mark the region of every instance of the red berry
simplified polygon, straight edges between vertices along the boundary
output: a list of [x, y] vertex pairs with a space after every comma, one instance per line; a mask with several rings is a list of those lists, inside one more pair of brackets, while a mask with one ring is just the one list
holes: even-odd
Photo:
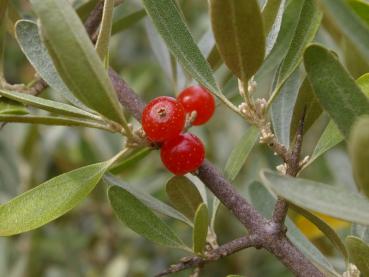
[[164, 142], [161, 148], [161, 159], [167, 169], [176, 175], [183, 175], [187, 173], [195, 171], [202, 163], [204, 159], [205, 155], [205, 151], [204, 146], [200, 139], [196, 136], [190, 133], [185, 133], [178, 136], [170, 140]]
[[203, 124], [209, 120], [213, 114], [215, 109], [215, 102], [214, 98], [209, 91], [204, 88], [200, 86], [190, 86], [182, 91], [179, 95], [177, 99], [184, 107], [186, 112], [189, 113], [196, 111], [197, 113], [195, 120], [192, 124], [195, 125], [199, 125]]
[[152, 141], [157, 142], [161, 142], [175, 137], [180, 134], [184, 127], [186, 118], [184, 109], [182, 105], [173, 98], [171, 97], [162, 96], [154, 99], [148, 103], [143, 112], [142, 119], [142, 125], [145, 132], [148, 138]]

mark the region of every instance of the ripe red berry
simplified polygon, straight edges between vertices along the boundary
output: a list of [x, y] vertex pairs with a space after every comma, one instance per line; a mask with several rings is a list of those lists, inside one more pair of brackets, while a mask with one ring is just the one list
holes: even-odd
[[145, 132], [149, 140], [156, 142], [162, 142], [169, 139], [173, 138], [179, 135], [182, 131], [184, 127], [186, 118], [184, 109], [182, 105], [173, 98], [171, 97], [162, 96], [154, 99], [146, 106], [143, 112], [142, 119], [142, 125]]
[[190, 133], [185, 133], [178, 136], [170, 140], [164, 142], [161, 148], [161, 159], [163, 163], [167, 169], [176, 175], [183, 175], [187, 173], [195, 171], [202, 163], [204, 159], [205, 155], [205, 149], [203, 144], [200, 139], [196, 136]]
[[209, 120], [213, 114], [215, 109], [215, 102], [214, 98], [209, 91], [204, 88], [200, 86], [190, 86], [182, 91], [179, 95], [177, 99], [184, 107], [186, 112], [189, 113], [196, 111], [197, 113], [195, 120], [192, 124], [195, 125], [199, 125], [203, 124]]

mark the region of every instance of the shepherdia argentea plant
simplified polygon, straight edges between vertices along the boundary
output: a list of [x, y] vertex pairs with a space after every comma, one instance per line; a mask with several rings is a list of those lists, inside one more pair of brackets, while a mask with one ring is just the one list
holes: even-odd
[[[34, 230], [65, 214], [84, 200], [102, 180], [107, 186], [107, 197], [112, 209], [119, 219], [139, 235], [160, 245], [183, 250], [190, 254], [156, 275], [160, 276], [191, 269], [191, 276], [215, 276], [206, 266], [210, 262], [222, 263], [224, 257], [248, 248], [263, 249], [275, 257], [295, 276], [339, 276], [352, 277], [369, 275], [369, 202], [368, 198], [369, 182], [367, 171], [369, 139], [367, 130], [369, 126], [369, 3], [365, 0], [265, 0], [209, 0], [207, 6], [190, 0], [187, 6], [200, 5], [209, 12], [201, 15], [212, 26], [199, 42], [194, 39], [185, 21], [187, 8], [173, 0], [141, 0], [142, 8], [131, 14], [120, 14], [127, 4], [123, 1], [110, 0], [88, 1], [80, 6], [78, 1], [56, 0], [30, 0], [33, 16], [23, 20], [18, 14], [25, 14], [7, 0], [0, 0], [0, 120], [3, 124], [0, 135], [7, 133], [12, 137], [11, 123], [21, 123], [83, 127], [112, 133], [122, 143], [109, 160], [83, 166], [50, 179], [36, 186], [30, 181], [14, 199], [2, 191], [10, 185], [0, 183], [0, 236], [10, 236]], [[151, 100], [147, 105], [129, 86], [117, 72], [120, 63], [109, 64], [111, 37], [139, 22], [145, 17], [151, 18], [145, 26], [158, 61], [173, 87], [162, 86], [169, 91], [181, 91], [176, 98], [152, 94], [155, 81], [148, 86]], [[152, 150], [159, 150], [161, 159], [168, 171], [173, 174], [165, 187], [170, 204], [128, 184], [130, 178], [124, 175], [124, 182], [118, 175], [133, 165], [137, 166]], [[8, 44], [8, 38], [13, 36], [37, 74], [31, 84], [11, 84], [3, 56], [12, 44]], [[245, 229], [244, 235], [224, 243], [218, 240], [221, 230], [214, 221], [223, 219], [231, 229], [232, 217], [222, 218], [217, 212], [220, 202]], [[314, 244], [301, 219], [314, 224], [321, 232], [320, 236], [332, 243], [328, 251], [323, 251]], [[156, 212], [183, 223], [192, 231], [192, 246], [180, 238], [175, 224], [167, 224]], [[212, 163], [205, 159], [205, 146], [190, 128], [207, 123], [214, 114], [213, 121], [197, 129], [209, 137]], [[1, 161], [21, 160], [10, 156], [0, 139]], [[222, 152], [233, 147], [222, 174]], [[2, 165], [0, 169], [0, 182], [9, 175]], [[337, 219], [343, 220], [344, 232], [339, 231]], [[219, 101], [219, 114], [215, 115], [215, 96]], [[29, 161], [32, 153], [23, 153], [22, 159]], [[31, 144], [34, 130], [25, 136]], [[234, 138], [244, 131], [241, 141], [236, 142]], [[49, 95], [43, 93], [48, 86], [53, 90]], [[32, 167], [30, 180], [37, 180]], [[47, 135], [50, 129], [42, 129], [41, 136]], [[156, 167], [153, 163], [150, 173], [155, 174]], [[85, 165], [91, 160], [83, 155]], [[231, 234], [222, 234], [221, 238], [228, 238]], [[270, 148], [268, 152], [257, 144]], [[348, 145], [348, 153], [341, 145]], [[54, 172], [40, 175], [50, 176]]]

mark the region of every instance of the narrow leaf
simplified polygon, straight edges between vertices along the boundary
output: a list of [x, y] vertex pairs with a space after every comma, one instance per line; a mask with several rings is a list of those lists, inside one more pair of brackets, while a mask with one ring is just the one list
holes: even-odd
[[201, 53], [182, 18], [178, 9], [172, 0], [142, 0], [144, 6], [147, 12], [154, 24], [160, 34], [173, 54], [187, 71], [192, 75], [192, 77], [219, 97], [224, 100], [224, 97], [221, 93], [216, 83], [211, 70], [207, 62]]
[[[287, 227], [287, 235], [291, 242], [307, 256], [309, 260], [310, 260], [330, 276], [340, 276], [335, 271], [333, 267], [324, 255], [308, 240], [296, 226], [291, 219], [287, 217], [285, 223]], [[256, 181], [251, 183], [249, 187], [249, 193], [253, 204], [259, 212], [261, 212], [265, 217], [271, 218], [272, 214], [276, 201], [276, 200], [261, 183]]]
[[208, 211], [207, 207], [205, 203], [202, 203], [197, 209], [194, 218], [193, 239], [193, 249], [194, 253], [203, 253], [203, 252], [205, 248], [208, 230], [209, 220]]
[[64, 115], [79, 117], [94, 119], [95, 120], [99, 120], [99, 117], [83, 110], [67, 104], [50, 100], [24, 93], [21, 93], [13, 91], [9, 91], [0, 89], [0, 95], [18, 102], [51, 112]]
[[28, 114], [28, 111], [26, 107], [22, 105], [15, 101], [4, 98], [0, 98], [0, 114], [23, 115]]
[[287, 176], [280, 176], [278, 173], [270, 171], [263, 171], [262, 174], [263, 183], [269, 188], [276, 192], [276, 194], [286, 199], [292, 203], [298, 206], [344, 220], [364, 224], [369, 224], [369, 202], [366, 198], [359, 194], [349, 191], [342, 187], [332, 186], [304, 179], [294, 178]]
[[126, 169], [136, 164], [144, 158], [149, 154], [150, 154], [153, 149], [151, 148], [144, 148], [137, 151], [136, 151], [122, 161], [121, 162], [117, 162], [114, 166], [111, 167], [109, 171], [113, 174], [119, 174], [123, 172]]
[[57, 92], [61, 94], [64, 99], [68, 101], [72, 104], [76, 106], [82, 108], [86, 107], [72, 94], [59, 76], [54, 66], [51, 58], [49, 54], [40, 37], [38, 28], [36, 23], [32, 21], [26, 20], [18, 20], [15, 27], [16, 31], [16, 38], [23, 52], [26, 56], [29, 61], [38, 73], [47, 84], [53, 89]]
[[103, 178], [103, 180], [107, 185], [112, 186], [117, 186], [121, 187], [133, 195], [139, 200], [146, 206], [151, 209], [157, 212], [183, 222], [191, 226], [194, 224], [189, 220], [182, 214], [168, 205], [147, 193], [118, 179], [110, 174], [106, 174]]
[[307, 210], [304, 209], [295, 205], [291, 204], [291, 208], [311, 222], [326, 236], [343, 256], [345, 259], [347, 263], [348, 261], [348, 255], [347, 250], [342, 240], [341, 239], [333, 229], [325, 222], [317, 216]]
[[369, 3], [365, 0], [346, 0], [347, 2], [357, 15], [369, 26]]
[[356, 82], [357, 82], [357, 83], [360, 87], [366, 96], [369, 98], [369, 73], [367, 73], [358, 78]]
[[147, 207], [143, 204], [132, 194], [120, 187], [116, 186], [111, 186], [108, 190], [108, 195], [110, 203], [117, 217], [127, 225], [131, 229], [147, 239], [159, 244], [170, 247], [185, 249], [188, 249], [181, 240], [177, 236], [171, 228], [158, 217]]
[[89, 107], [97, 111], [111, 120], [127, 125], [122, 110], [107, 73], [102, 62], [99, 58], [88, 36], [82, 23], [68, 1], [64, 0], [31, 0], [33, 7], [41, 22], [41, 32], [45, 43], [53, 60], [59, 74], [69, 88], [77, 98]]
[[357, 266], [363, 276], [369, 276], [369, 245], [358, 238], [353, 236], [348, 236], [346, 239], [346, 243], [348, 250], [351, 262]]
[[111, 35], [112, 25], [113, 20], [114, 0], [105, 0], [104, 3], [103, 14], [97, 40], [95, 47], [97, 53], [103, 61], [108, 57], [109, 47], [109, 43]]
[[184, 214], [187, 218], [191, 220], [194, 218], [196, 210], [203, 201], [202, 197], [196, 187], [187, 177], [181, 176], [175, 176], [169, 180], [166, 186], [166, 191], [169, 198], [173, 206], [179, 211]]
[[305, 67], [310, 81], [316, 95], [322, 107], [326, 110], [337, 125], [337, 126], [346, 139], [348, 138], [351, 128], [358, 117], [364, 114], [369, 114], [369, 102], [367, 98], [362, 92], [355, 82], [348, 74], [336, 58], [330, 51], [319, 45], [311, 45], [305, 52], [304, 57]]
[[89, 194], [99, 181], [110, 164], [109, 161], [83, 167], [61, 175], [47, 181], [31, 190], [24, 193], [4, 204], [0, 205], [0, 236], [8, 236], [18, 234], [37, 228], [61, 216], [76, 206]]
[[143, 9], [142, 9], [127, 15], [126, 15], [113, 21], [112, 31], [112, 35], [123, 31], [127, 29], [138, 22], [146, 16], [146, 11]]
[[236, 177], [242, 168], [246, 161], [248, 156], [255, 145], [259, 137], [259, 132], [258, 128], [252, 126], [248, 129], [246, 133], [240, 140], [232, 151], [226, 163], [225, 170], [226, 177], [232, 182]]
[[255, 0], [244, 1], [240, 0], [231, 0], [227, 1], [221, 0], [210, 0], [210, 11], [212, 26], [217, 46], [222, 57], [225, 63], [232, 72], [243, 82], [247, 82], [255, 73], [263, 62], [265, 53], [265, 39], [262, 18], [258, 2]]
[[284, 1], [285, 0], [267, 0], [265, 6], [263, 7], [262, 14], [263, 24], [264, 26], [265, 34], [268, 34], [272, 29], [274, 23], [278, 15], [279, 10], [282, 5]]
[[76, 11], [78, 15], [81, 19], [83, 21], [85, 21], [88, 17], [93, 9], [95, 8], [97, 3], [100, 0], [88, 0], [88, 1], [82, 4], [76, 8]]
[[369, 198], [369, 173], [368, 169], [369, 159], [369, 117], [363, 117], [358, 120], [353, 128], [350, 138], [349, 147], [353, 170], [353, 174], [356, 182], [361, 191]]
[[346, 0], [323, 0], [319, 2], [321, 2], [331, 17], [335, 22], [339, 28], [355, 45], [368, 62], [369, 60], [369, 47], [368, 49], [369, 41], [369, 27], [364, 21], [359, 18], [346, 2]]

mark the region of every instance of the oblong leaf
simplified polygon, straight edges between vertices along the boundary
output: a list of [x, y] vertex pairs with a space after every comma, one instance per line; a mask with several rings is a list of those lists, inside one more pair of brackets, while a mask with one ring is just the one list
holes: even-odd
[[316, 95], [321, 105], [329, 114], [347, 140], [351, 129], [358, 117], [365, 114], [369, 114], [369, 101], [356, 84], [354, 79], [352, 79], [334, 55], [330, 51], [319, 45], [311, 45], [306, 49], [304, 56], [305, 67], [310, 81]]
[[203, 252], [205, 248], [208, 230], [209, 220], [208, 210], [206, 205], [207, 204], [203, 203], [197, 208], [194, 218], [193, 239], [193, 249], [194, 253], [203, 253]]
[[57, 92], [61, 94], [63, 98], [64, 98], [72, 104], [76, 106], [82, 108], [86, 107], [72, 94], [59, 76], [50, 56], [40, 37], [37, 24], [35, 22], [28, 20], [18, 20], [15, 26], [16, 34], [16, 38], [23, 52], [26, 56], [29, 61], [38, 73], [47, 84], [53, 89]]
[[126, 224], [131, 229], [147, 239], [159, 244], [170, 247], [185, 249], [187, 250], [187, 248], [170, 227], [159, 218], [147, 207], [143, 204], [133, 195], [124, 189], [117, 186], [111, 186], [108, 190], [108, 195], [110, 203], [117, 217]]
[[121, 187], [133, 195], [145, 205], [149, 208], [157, 212], [183, 222], [191, 226], [194, 224], [181, 213], [176, 210], [170, 206], [161, 201], [147, 193], [141, 190], [122, 181], [110, 174], [106, 174], [103, 178], [103, 180], [107, 185], [111, 186], [115, 185]]
[[107, 57], [109, 48], [109, 43], [111, 35], [112, 26], [113, 18], [114, 0], [105, 0], [104, 3], [103, 13], [102, 17], [98, 36], [95, 47], [97, 53], [103, 61]]
[[351, 261], [356, 265], [364, 277], [365, 276], [369, 276], [369, 245], [364, 242], [360, 239], [356, 237], [352, 236], [348, 236], [346, 239], [346, 243]]
[[359, 194], [349, 191], [342, 187], [332, 186], [304, 179], [289, 177], [291, 176], [282, 176], [275, 172], [269, 171], [263, 171], [262, 174], [263, 183], [271, 189], [278, 195], [286, 199], [292, 203], [303, 208], [322, 213], [337, 218], [352, 222], [364, 224], [369, 225], [369, 200]]
[[28, 112], [27, 108], [23, 105], [15, 101], [5, 98], [0, 98], [0, 114], [4, 114], [23, 115], [28, 114]]
[[83, 110], [67, 104], [46, 99], [28, 94], [24, 93], [21, 93], [13, 91], [9, 91], [0, 89], [0, 95], [5, 97], [22, 103], [28, 105], [54, 113], [71, 116], [95, 119], [99, 120], [99, 117]]
[[240, 140], [234, 148], [231, 153], [226, 163], [225, 170], [226, 177], [232, 182], [236, 177], [245, 163], [249, 154], [255, 145], [259, 137], [259, 129], [253, 126], [248, 129], [246, 133]]
[[111, 120], [125, 124], [125, 121], [122, 110], [107, 73], [88, 36], [82, 23], [68, 1], [64, 0], [31, 0], [32, 5], [41, 22], [41, 34], [52, 58], [56, 68], [60, 76], [73, 94], [88, 107], [97, 111]]
[[24, 193], [4, 204], [0, 205], [0, 236], [9, 236], [25, 232], [39, 227], [61, 216], [76, 206], [89, 194], [99, 181], [110, 164], [109, 161], [83, 167], [61, 175], [51, 179], [29, 191]]
[[358, 120], [353, 128], [350, 138], [349, 147], [353, 170], [353, 174], [356, 182], [362, 192], [369, 198], [369, 172], [368, 168], [369, 160], [369, 117], [363, 117]]
[[246, 1], [240, 0], [231, 0], [227, 1], [221, 0], [210, 0], [210, 13], [213, 31], [218, 49], [227, 67], [242, 81], [247, 82], [255, 73], [263, 62], [265, 53], [265, 39], [263, 26], [263, 22], [259, 6], [257, 0], [250, 0]]
[[347, 2], [357, 15], [369, 26], [369, 3], [365, 0], [346, 0]]
[[167, 182], [166, 187], [166, 191], [169, 198], [173, 206], [179, 211], [184, 214], [187, 218], [191, 220], [194, 218], [196, 210], [203, 201], [203, 200], [198, 190], [194, 184], [186, 177], [182, 176], [174, 176]]

